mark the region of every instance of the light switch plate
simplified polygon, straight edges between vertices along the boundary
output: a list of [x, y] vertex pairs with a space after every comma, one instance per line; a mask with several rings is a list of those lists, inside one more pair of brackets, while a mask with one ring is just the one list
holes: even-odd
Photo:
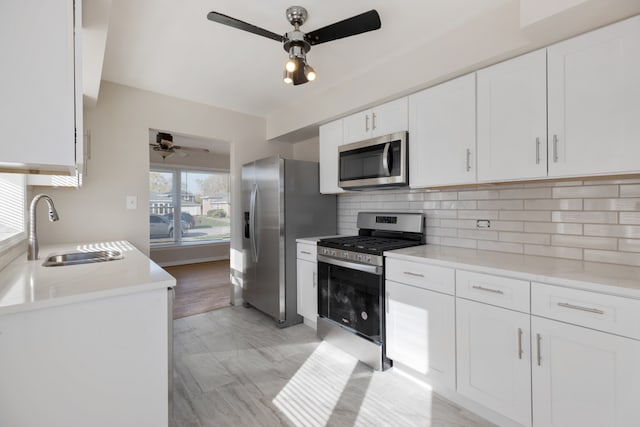
[[126, 199], [126, 208], [129, 209], [137, 209], [137, 196], [127, 196]]

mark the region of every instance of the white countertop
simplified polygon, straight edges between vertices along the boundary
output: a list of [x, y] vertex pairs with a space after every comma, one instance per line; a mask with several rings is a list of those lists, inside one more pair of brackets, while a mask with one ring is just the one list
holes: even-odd
[[579, 261], [573, 260], [470, 249], [433, 245], [425, 245], [384, 252], [386, 257], [443, 266], [517, 278], [533, 281], [640, 299], [640, 268], [621, 265]]
[[[71, 244], [44, 246], [40, 248], [38, 261], [26, 261], [26, 251], [0, 271], [0, 315], [83, 301], [93, 299], [134, 293], [157, 289], [175, 287], [176, 280], [127, 241], [85, 244]], [[76, 251], [86, 251], [96, 249], [116, 249], [122, 251], [124, 258], [120, 260], [66, 266], [44, 267], [41, 265], [50, 254]]]
[[311, 237], [297, 238], [296, 241], [298, 243], [317, 244], [318, 240], [327, 238], [344, 237], [346, 237], [343, 235], [335, 235], [331, 236], [325, 236]]

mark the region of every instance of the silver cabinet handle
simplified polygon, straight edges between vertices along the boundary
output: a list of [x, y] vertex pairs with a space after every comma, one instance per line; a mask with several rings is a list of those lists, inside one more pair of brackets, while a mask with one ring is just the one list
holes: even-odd
[[556, 163], [558, 162], [558, 138], [557, 134], [554, 134], [553, 137], [553, 162]]
[[472, 288], [475, 289], [479, 290], [493, 293], [498, 294], [503, 294], [505, 293], [501, 290], [494, 289], [488, 288], [481, 286], [477, 285], [473, 285]]
[[368, 132], [369, 130], [369, 117], [368, 113], [365, 117], [365, 131]]
[[602, 315], [606, 313], [603, 310], [592, 308], [575, 305], [568, 303], [559, 303], [556, 305], [566, 308], [583, 311]]
[[523, 332], [521, 328], [518, 328], [518, 358], [521, 359], [522, 359], [523, 354], [522, 341]]
[[540, 138], [538, 137], [536, 137], [536, 164], [540, 164]]
[[470, 161], [471, 155], [471, 150], [467, 148], [466, 151], [466, 170], [467, 172], [471, 170], [471, 165]]
[[389, 292], [386, 292], [385, 295], [385, 312], [388, 313], [389, 313], [389, 301], [390, 297], [389, 296]]
[[316, 288], [317, 284], [317, 272], [313, 272], [313, 288]]
[[410, 272], [405, 271], [403, 274], [411, 276], [424, 278], [424, 275], [422, 274]]
[[372, 130], [375, 130], [376, 128], [376, 115], [374, 111], [372, 114]]
[[311, 253], [307, 251], [299, 251], [303, 254], [311, 255]]
[[537, 352], [537, 365], [540, 366], [541, 366], [541, 358], [542, 360], [541, 353], [541, 342], [542, 338], [540, 334], [536, 334]]

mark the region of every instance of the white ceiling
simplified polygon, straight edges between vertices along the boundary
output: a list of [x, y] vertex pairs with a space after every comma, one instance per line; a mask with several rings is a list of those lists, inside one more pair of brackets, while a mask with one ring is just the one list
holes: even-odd
[[[120, 84], [259, 116], [266, 116], [288, 105], [313, 98], [376, 66], [407, 54], [413, 49], [493, 9], [519, 0], [444, 0], [362, 1], [308, 0], [298, 3], [291, 0], [210, 1], [198, 0], [181, 1], [169, 0], [113, 0], [111, 11], [102, 78]], [[284, 33], [292, 29], [285, 17], [285, 8], [297, 3], [308, 9], [309, 17], [302, 29], [307, 32], [375, 8], [381, 16], [382, 29], [372, 32], [315, 46], [306, 57], [318, 73], [317, 81], [294, 87], [282, 83], [282, 71], [287, 55], [278, 42], [206, 20], [207, 12], [214, 10], [277, 33]], [[401, 75], [394, 69], [395, 78]]]

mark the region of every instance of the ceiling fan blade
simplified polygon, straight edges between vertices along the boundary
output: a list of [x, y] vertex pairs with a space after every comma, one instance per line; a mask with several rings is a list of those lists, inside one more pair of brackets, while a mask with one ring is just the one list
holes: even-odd
[[208, 13], [207, 18], [212, 21], [215, 22], [249, 32], [265, 37], [281, 42], [284, 42], [285, 38], [283, 36], [245, 22], [220, 13], [213, 11]]
[[211, 152], [207, 149], [203, 148], [199, 148], [183, 146], [173, 146], [174, 149], [179, 150], [189, 151], [198, 152]]
[[381, 22], [379, 14], [375, 9], [369, 11], [318, 29], [306, 34], [305, 38], [311, 45], [315, 45], [347, 37], [379, 29], [381, 28]]

